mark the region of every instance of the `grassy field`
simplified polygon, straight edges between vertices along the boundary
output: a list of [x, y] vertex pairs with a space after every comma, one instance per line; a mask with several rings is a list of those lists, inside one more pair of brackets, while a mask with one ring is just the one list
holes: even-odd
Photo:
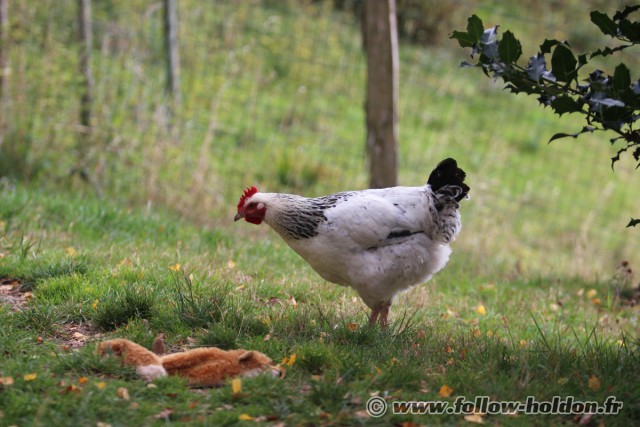
[[[222, 1], [207, 9], [202, 2], [182, 0], [181, 22], [184, 105], [174, 116], [168, 116], [163, 88], [159, 10], [143, 1], [95, 3], [96, 110], [92, 132], [87, 136], [78, 127], [72, 1], [59, 2], [49, 11], [30, 2], [15, 2], [11, 9], [15, 22], [42, 22], [35, 26], [14, 25], [10, 92], [1, 104], [6, 133], [0, 149], [0, 355], [0, 425], [152, 425], [156, 424], [331, 425], [457, 425], [480, 421], [494, 425], [546, 425], [550, 424], [629, 425], [640, 419], [638, 308], [616, 297], [618, 286], [629, 292], [631, 280], [616, 269], [622, 260], [640, 265], [637, 232], [623, 229], [630, 216], [638, 216], [637, 173], [625, 162], [610, 172], [608, 141], [591, 135], [576, 141], [545, 143], [554, 132], [578, 130], [582, 124], [569, 117], [559, 120], [527, 98], [509, 96], [476, 72], [456, 68], [466, 54], [452, 43], [428, 49], [402, 46], [400, 182], [407, 185], [422, 183], [439, 159], [452, 155], [468, 173], [472, 199], [462, 206], [463, 226], [448, 267], [431, 281], [401, 296], [392, 309], [392, 326], [387, 330], [366, 327], [367, 309], [351, 290], [325, 283], [269, 229], [231, 221], [240, 191], [252, 183], [265, 190], [313, 195], [366, 186], [362, 103], [364, 66], [357, 33], [350, 17], [321, 6]], [[278, 362], [296, 355], [284, 379], [244, 379], [242, 394], [233, 394], [230, 386], [195, 391], [173, 377], [149, 386], [114, 361], [96, 358], [94, 341], [123, 336], [149, 347], [157, 333], [164, 333], [172, 352], [203, 345], [261, 350]], [[554, 395], [601, 403], [610, 395], [625, 403], [619, 415], [516, 415], [387, 415], [379, 420], [366, 415], [365, 404], [372, 395], [394, 400], [452, 401], [485, 396], [496, 401], [550, 400]], [[554, 6], [531, 5], [528, 16], [498, 1], [459, 7], [451, 28], [464, 28], [468, 14], [478, 11], [486, 22], [504, 23], [533, 46], [561, 22], [561, 13], [547, 13]], [[595, 36], [581, 26], [553, 34], [586, 43]], [[67, 173], [83, 157], [93, 185]], [[566, 1], [564, 15], [583, 10], [580, 2]]]

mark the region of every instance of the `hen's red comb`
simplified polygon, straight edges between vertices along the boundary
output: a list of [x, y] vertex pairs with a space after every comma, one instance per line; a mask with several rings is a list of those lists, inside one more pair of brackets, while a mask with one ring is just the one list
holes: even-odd
[[251, 187], [246, 189], [245, 189], [243, 194], [240, 199], [237, 207], [239, 211], [243, 206], [246, 199], [252, 196], [258, 192], [258, 189], [254, 186]]

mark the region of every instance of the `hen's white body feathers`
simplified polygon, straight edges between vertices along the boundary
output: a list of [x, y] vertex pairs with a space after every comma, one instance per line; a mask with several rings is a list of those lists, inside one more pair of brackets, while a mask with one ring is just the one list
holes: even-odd
[[[437, 221], [433, 214], [436, 210], [433, 192], [426, 187], [396, 187], [353, 192], [322, 212], [327, 219], [317, 224], [317, 234], [313, 237], [299, 238], [292, 236], [287, 228], [286, 213], [301, 209], [313, 199], [291, 196], [284, 198], [278, 193], [257, 193], [251, 200], [269, 205], [264, 220], [279, 233], [289, 246], [308, 262], [315, 271], [326, 280], [344, 286], [351, 286], [357, 291], [367, 305], [372, 308], [383, 302], [389, 302], [400, 291], [427, 280], [445, 266], [451, 252], [448, 243], [437, 226]], [[450, 220], [456, 229], [453, 238], [461, 226], [457, 209]]]
[[372, 310], [370, 322], [375, 322], [379, 313], [382, 325], [387, 323], [388, 308], [397, 293], [425, 281], [445, 266], [451, 253], [449, 246], [461, 229], [459, 202], [467, 195], [469, 188], [464, 182], [465, 174], [452, 159], [445, 159], [430, 175], [428, 184], [421, 187], [396, 187], [339, 193], [323, 197], [311, 198], [279, 193], [261, 193], [254, 187], [246, 190], [239, 203], [236, 220], [242, 218], [254, 224], [267, 223], [303, 258], [326, 280], [340, 285], [353, 287]]

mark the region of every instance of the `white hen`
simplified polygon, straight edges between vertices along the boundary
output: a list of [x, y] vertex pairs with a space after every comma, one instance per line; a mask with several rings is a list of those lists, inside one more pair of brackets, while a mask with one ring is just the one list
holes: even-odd
[[321, 276], [328, 281], [355, 289], [372, 312], [369, 320], [372, 325], [378, 321], [386, 327], [390, 305], [397, 293], [425, 281], [445, 266], [451, 252], [449, 245], [461, 229], [459, 202], [468, 195], [469, 188], [464, 182], [465, 174], [452, 158], [441, 161], [431, 174], [427, 184], [421, 187], [396, 187], [345, 192], [314, 198], [278, 193], [261, 193], [254, 187], [245, 190], [238, 204], [235, 221], [241, 219], [254, 224], [267, 223]]

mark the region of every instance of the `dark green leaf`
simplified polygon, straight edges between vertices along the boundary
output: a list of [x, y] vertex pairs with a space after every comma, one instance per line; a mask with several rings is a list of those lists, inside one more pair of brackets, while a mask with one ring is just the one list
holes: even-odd
[[484, 28], [482, 20], [478, 16], [474, 14], [468, 18], [467, 27], [467, 32], [472, 39], [473, 37], [474, 43], [479, 42], [484, 32]]
[[613, 87], [614, 91], [622, 92], [629, 88], [631, 84], [630, 72], [628, 68], [627, 68], [625, 64], [621, 63], [615, 69], [613, 80]]
[[632, 42], [640, 42], [640, 22], [631, 22], [625, 19], [620, 21], [619, 25], [620, 33], [627, 38]]
[[576, 138], [581, 134], [588, 132], [592, 132], [596, 129], [590, 126], [586, 126], [580, 131], [572, 134], [564, 133], [557, 133], [550, 138], [549, 143], [557, 139], [568, 137]]
[[522, 49], [520, 43], [510, 31], [506, 31], [503, 35], [498, 47], [500, 57], [504, 62], [508, 64], [517, 62], [522, 53]]
[[467, 47], [472, 47], [478, 42], [466, 32], [457, 31], [453, 31], [453, 32], [449, 38], [457, 40], [460, 46], [464, 48]]
[[640, 219], [636, 219], [632, 218], [631, 219], [627, 226], [625, 227], [634, 227], [639, 224], [640, 224]]
[[582, 54], [578, 56], [578, 66], [580, 67], [588, 63], [587, 54]]
[[631, 6], [626, 6], [624, 10], [616, 12], [613, 17], [614, 21], [619, 21], [626, 18], [628, 15], [637, 10], [640, 9], [640, 5], [635, 5]]
[[552, 71], [557, 80], [560, 81], [569, 82], [577, 78], [577, 74], [576, 69], [577, 61], [569, 47], [564, 44], [558, 44], [554, 49], [551, 60]]
[[550, 138], [549, 143], [555, 140], [563, 138], [570, 137], [576, 138], [579, 135], [577, 134], [560, 133], [556, 133]]
[[554, 111], [560, 116], [565, 113], [571, 113], [578, 112], [582, 111], [581, 105], [568, 95], [563, 95], [555, 98], [550, 104]]
[[545, 54], [547, 54], [551, 52], [551, 48], [558, 44], [562, 43], [561, 42], [557, 40], [553, 39], [545, 39], [545, 40], [540, 46], [540, 53], [544, 55]]
[[603, 34], [615, 37], [617, 36], [617, 29], [616, 25], [612, 19], [606, 14], [598, 11], [592, 11], [590, 15], [591, 17], [591, 21], [600, 29]]

